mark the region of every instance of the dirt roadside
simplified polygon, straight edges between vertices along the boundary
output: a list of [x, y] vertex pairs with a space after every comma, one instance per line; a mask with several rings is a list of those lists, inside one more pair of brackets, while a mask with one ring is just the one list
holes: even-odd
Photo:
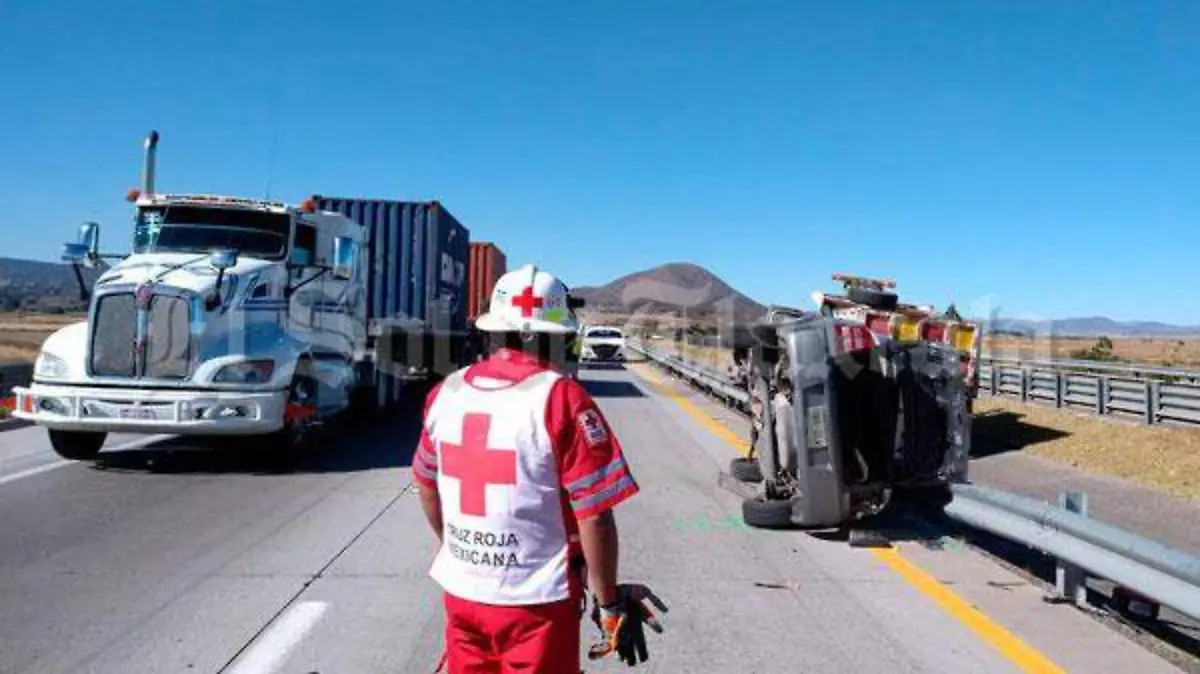
[[1050, 460], [1091, 473], [1128, 480], [1172, 496], [1200, 499], [1200, 429], [1144, 425], [1139, 422], [1091, 415], [997, 397], [981, 396], [976, 407], [975, 430], [975, 456], [984, 457], [1014, 451]]

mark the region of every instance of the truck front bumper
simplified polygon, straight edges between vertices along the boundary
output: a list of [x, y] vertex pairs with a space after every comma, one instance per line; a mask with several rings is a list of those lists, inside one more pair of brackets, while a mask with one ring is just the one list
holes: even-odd
[[622, 345], [609, 343], [597, 343], [595, 344], [585, 344], [582, 349], [581, 360], [596, 361], [620, 361], [625, 359]]
[[245, 392], [231, 391], [163, 390], [34, 384], [14, 389], [16, 406], [11, 415], [54, 430], [188, 435], [255, 434], [272, 432], [282, 428], [287, 396], [287, 391]]

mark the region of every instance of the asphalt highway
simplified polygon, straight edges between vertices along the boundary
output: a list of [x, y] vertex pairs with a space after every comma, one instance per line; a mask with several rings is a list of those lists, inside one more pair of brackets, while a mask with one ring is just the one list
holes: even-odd
[[[314, 673], [432, 672], [441, 649], [441, 600], [427, 572], [436, 544], [413, 494], [409, 464], [418, 420], [410, 410], [383, 422], [331, 428], [321, 451], [283, 464], [259, 455], [252, 446], [116, 436], [95, 466], [57, 460], [38, 427], [0, 432], [0, 673]], [[741, 526], [739, 498], [719, 485], [718, 474], [735, 452], [729, 432], [709, 416], [702, 404], [644, 370], [585, 370], [582, 375], [623, 443], [643, 492], [619, 509], [623, 578], [648, 583], [667, 602], [666, 635], [650, 635], [651, 660], [640, 671], [681, 673], [814, 672], [1178, 672], [1156, 655], [1074, 608], [1045, 604], [1039, 590], [970, 549], [931, 545], [915, 536], [886, 549], [856, 549], [837, 539], [800, 532], [762, 532]], [[587, 664], [588, 671], [630, 671], [620, 663]]]

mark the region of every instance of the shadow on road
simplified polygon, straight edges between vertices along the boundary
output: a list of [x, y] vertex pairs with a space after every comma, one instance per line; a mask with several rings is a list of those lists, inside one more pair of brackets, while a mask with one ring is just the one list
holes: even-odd
[[1056, 429], [1026, 423], [1020, 420], [1024, 415], [1008, 411], [990, 411], [974, 415], [971, 458], [982, 458], [1012, 451], [1018, 451], [1031, 445], [1047, 442], [1066, 437], [1070, 434]]
[[303, 474], [342, 473], [409, 466], [419, 435], [419, 409], [404, 407], [378, 419], [362, 421], [348, 419], [332, 423], [320, 430], [315, 437], [312, 450], [295, 454], [274, 454], [252, 438], [176, 438], [137, 449], [114, 452], [103, 452], [93, 464], [93, 470], [109, 472], [134, 472], [176, 474]]
[[628, 381], [596, 380], [580, 380], [584, 387], [593, 398], [635, 398], [646, 397], [644, 392], [634, 384]]

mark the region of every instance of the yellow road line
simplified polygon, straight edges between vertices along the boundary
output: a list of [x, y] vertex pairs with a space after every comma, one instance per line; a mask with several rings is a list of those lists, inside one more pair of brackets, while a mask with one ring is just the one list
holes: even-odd
[[[1064, 670], [1038, 651], [953, 592], [926, 572], [902, 556], [896, 548], [886, 549], [871, 549], [871, 553], [913, 587], [991, 646], [1023, 672], [1042, 674], [1066, 674]], [[732, 446], [741, 455], [746, 456], [746, 442], [670, 387], [664, 379], [642, 367], [633, 367], [636, 373], [662, 395], [673, 401], [709, 431]]]
[[642, 368], [637, 367], [636, 372], [660, 394], [676, 403], [690, 416], [716, 436], [729, 444], [742, 456], [748, 455], [748, 443], [728, 428], [704, 412], [682, 395], [675, 391], [662, 379], [655, 375], [651, 375]]
[[953, 592], [923, 570], [900, 555], [899, 550], [893, 549], [871, 549], [872, 554], [904, 579], [912, 586], [935, 603], [1003, 655], [1023, 672], [1040, 673], [1066, 673], [1063, 669], [1057, 666], [1045, 656]]

